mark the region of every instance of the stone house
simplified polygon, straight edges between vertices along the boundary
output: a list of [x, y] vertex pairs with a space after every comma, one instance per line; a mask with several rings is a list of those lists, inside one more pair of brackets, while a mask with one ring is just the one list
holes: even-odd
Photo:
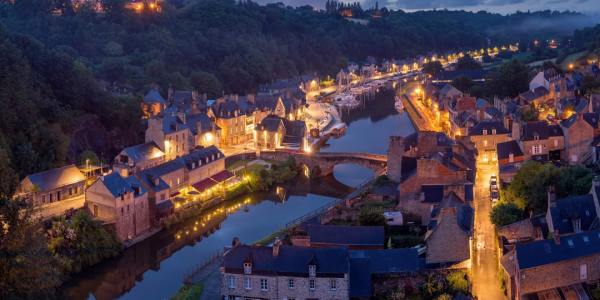
[[255, 131], [255, 135], [254, 139], [256, 148], [259, 149], [273, 149], [280, 148], [282, 143], [283, 138], [286, 134], [286, 129], [284, 125], [283, 119], [277, 116], [270, 116], [265, 118], [256, 126]]
[[527, 161], [531, 159], [544, 161], [553, 160], [559, 160], [563, 157], [563, 153], [565, 146], [565, 139], [563, 135], [563, 130], [561, 126], [548, 124], [546, 121], [534, 121], [525, 123], [513, 122], [512, 138], [518, 141]]
[[154, 117], [160, 114], [166, 107], [167, 103], [160, 93], [157, 87], [153, 87], [155, 88], [150, 89], [143, 98], [141, 103], [141, 107], [142, 113], [144, 118]]
[[468, 135], [478, 152], [479, 157], [484, 161], [496, 161], [496, 145], [505, 142], [509, 140], [509, 132], [500, 121], [482, 121], [468, 130]]
[[117, 171], [96, 180], [91, 186], [86, 189], [86, 208], [94, 217], [104, 223], [114, 226], [117, 237], [122, 241], [130, 240], [151, 229], [152, 221], [151, 210], [147, 192], [142, 186], [138, 179], [133, 176], [123, 178]]
[[548, 225], [548, 231], [554, 235], [566, 235], [591, 230], [597, 229], [598, 225], [598, 218], [600, 215], [600, 206], [598, 196], [600, 196], [600, 181], [594, 179], [592, 187], [589, 193], [585, 195], [571, 196], [557, 200], [554, 191], [554, 187], [551, 186], [548, 191], [548, 206], [546, 214], [546, 222]]
[[213, 120], [209, 117], [207, 113], [201, 112], [200, 113], [190, 114], [186, 116], [186, 124], [190, 131], [190, 139], [189, 143], [190, 147], [204, 147], [215, 146], [220, 144], [221, 132], [221, 128], [219, 128]]
[[598, 124], [600, 117], [600, 115], [596, 113], [578, 113], [565, 120], [561, 121], [560, 124], [563, 130], [565, 138], [565, 159], [571, 164], [578, 164], [583, 162], [592, 157], [592, 143], [595, 137], [599, 135], [599, 129]]
[[350, 265], [348, 257], [348, 250], [341, 248], [315, 248], [288, 246], [282, 245], [278, 240], [272, 247], [259, 246], [235, 245], [225, 253], [220, 269], [221, 275], [221, 282], [220, 289], [223, 299], [350, 299], [350, 285]]
[[302, 226], [294, 232], [291, 238], [292, 245], [304, 247], [323, 248], [332, 248], [345, 247], [351, 250], [384, 249], [385, 243], [384, 227], [380, 226], [352, 226], [307, 224]]
[[525, 156], [520, 147], [519, 143], [514, 140], [510, 140], [503, 143], [498, 143], [496, 147], [496, 154], [498, 162], [498, 172], [500, 181], [506, 183], [510, 183], [520, 167], [520, 166], [525, 160]]
[[186, 155], [189, 151], [191, 147], [189, 142], [191, 133], [188, 127], [185, 123], [185, 114], [170, 114], [155, 116], [148, 119], [148, 127], [145, 133], [145, 143], [154, 142], [165, 155], [165, 161], [172, 160], [180, 156]]
[[470, 262], [472, 247], [473, 209], [468, 205], [461, 205], [457, 207], [449, 207], [441, 209], [433, 224], [431, 229], [426, 233], [425, 240], [427, 247], [426, 264], [432, 268], [470, 268]]
[[83, 173], [74, 165], [68, 165], [66, 166], [28, 175], [21, 181], [16, 190], [14, 197], [19, 197], [23, 198], [30, 204], [34, 206], [40, 206], [60, 201], [72, 199], [84, 196], [84, 191], [86, 179]]
[[232, 95], [220, 98], [209, 108], [208, 115], [215, 120], [216, 125], [221, 129], [220, 143], [224, 146], [243, 145], [252, 141], [256, 122], [255, 121], [253, 97], [240, 97], [236, 95]]
[[542, 240], [526, 243], [516, 244], [513, 250], [501, 257], [501, 264], [507, 286], [507, 291], [510, 299], [523, 299], [530, 295], [534, 296], [558, 288], [576, 287], [581, 284], [586, 283], [597, 282], [600, 278], [600, 231], [583, 232], [563, 237], [555, 236], [553, 240]]
[[135, 175], [148, 194], [148, 201], [150, 205], [150, 212], [152, 223], [153, 225], [157, 225], [159, 220], [172, 214], [174, 210], [174, 206], [171, 200], [169, 186], [164, 180], [157, 176], [143, 171]]
[[146, 143], [132, 146], [125, 148], [115, 157], [113, 165], [113, 170], [120, 172], [125, 176], [156, 166], [165, 162], [165, 154], [154, 141]]
[[178, 159], [185, 165], [187, 174], [184, 178], [189, 186], [193, 186], [194, 184], [211, 177], [225, 170], [225, 156], [216, 146], [211, 146], [206, 148], [197, 149], [191, 152], [187, 155]]

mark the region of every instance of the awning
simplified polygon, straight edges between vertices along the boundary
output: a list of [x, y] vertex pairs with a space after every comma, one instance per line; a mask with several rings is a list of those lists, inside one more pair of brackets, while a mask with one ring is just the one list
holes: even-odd
[[218, 183], [216, 182], [210, 178], [208, 178], [203, 180], [202, 180], [192, 185], [193, 188], [200, 192], [202, 192], [216, 185]]
[[180, 194], [180, 193], [181, 192], [177, 191], [173, 193], [172, 192], [171, 197], [174, 197]]
[[231, 172], [227, 170], [224, 170], [220, 172], [212, 176], [212, 177], [210, 178], [219, 183], [226, 181], [234, 177], [235, 175]]

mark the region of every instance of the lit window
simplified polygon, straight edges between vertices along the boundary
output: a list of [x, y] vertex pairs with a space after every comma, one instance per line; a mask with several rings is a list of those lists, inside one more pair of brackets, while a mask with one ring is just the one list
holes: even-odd
[[260, 283], [261, 291], [267, 291], [268, 289], [268, 280], [263, 278], [264, 279], [260, 279]]
[[494, 129], [496, 128], [492, 129], [492, 134], [495, 135], [496, 133], [496, 129]]
[[294, 279], [288, 279], [288, 287], [289, 289], [293, 289], [295, 288], [295, 284]]
[[316, 275], [316, 265], [309, 265], [309, 276], [311, 277], [315, 277]]
[[337, 283], [336, 279], [331, 279], [330, 282], [330, 286], [331, 290], [336, 290], [337, 288]]
[[252, 282], [250, 277], [245, 277], [244, 286], [244, 288], [248, 290], [252, 289]]
[[315, 279], [310, 279], [309, 282], [309, 289], [311, 290], [315, 290], [316, 286], [316, 284]]
[[251, 274], [252, 266], [252, 264], [250, 263], [244, 263], [244, 273], [247, 274]]
[[487, 135], [487, 129], [483, 129], [483, 135]]
[[229, 284], [228, 283], [229, 288], [235, 288], [236, 282], [235, 277], [230, 275], [229, 277], [228, 275], [228, 282]]

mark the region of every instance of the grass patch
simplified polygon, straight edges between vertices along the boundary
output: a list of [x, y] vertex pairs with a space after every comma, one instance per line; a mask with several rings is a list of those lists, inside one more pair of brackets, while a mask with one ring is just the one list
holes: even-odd
[[203, 288], [202, 284], [198, 283], [196, 284], [184, 284], [174, 296], [169, 299], [174, 300], [195, 300], [199, 299], [202, 294]]
[[278, 230], [267, 236], [259, 240], [254, 243], [256, 245], [262, 246], [266, 246], [270, 244], [275, 241], [276, 238], [281, 236], [288, 230], [285, 228]]

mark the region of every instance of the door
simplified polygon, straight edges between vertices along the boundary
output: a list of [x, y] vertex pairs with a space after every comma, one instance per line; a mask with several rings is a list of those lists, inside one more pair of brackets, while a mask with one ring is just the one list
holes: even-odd
[[580, 265], [580, 279], [583, 280], [587, 280], [587, 264], [582, 264], [584, 265]]

